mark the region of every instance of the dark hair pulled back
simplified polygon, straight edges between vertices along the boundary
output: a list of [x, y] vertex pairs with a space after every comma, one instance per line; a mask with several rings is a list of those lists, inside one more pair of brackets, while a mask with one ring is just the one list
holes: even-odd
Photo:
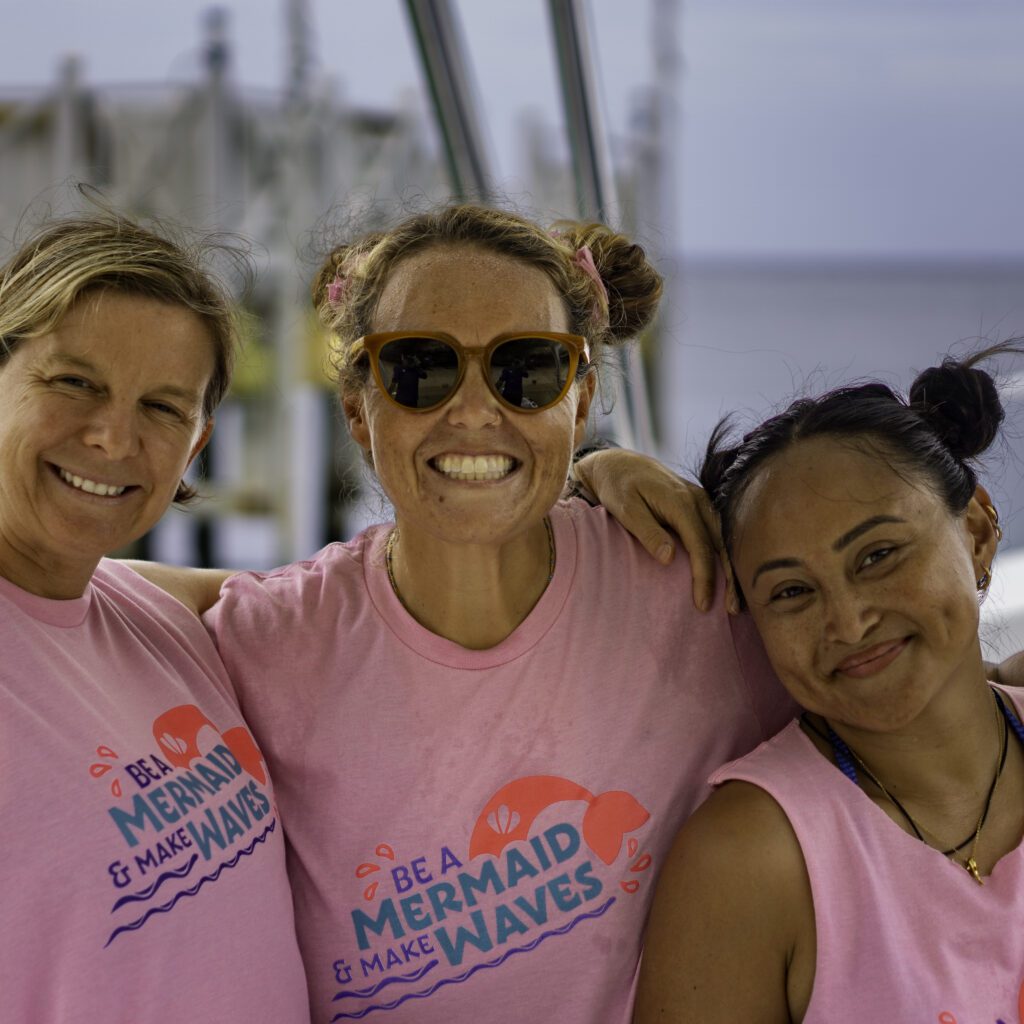
[[906, 398], [880, 381], [838, 388], [816, 398], [801, 398], [745, 435], [738, 444], [729, 444], [730, 425], [728, 417], [718, 423], [709, 441], [699, 476], [719, 516], [726, 550], [733, 547], [736, 508], [758, 469], [776, 454], [798, 442], [820, 436], [835, 437], [869, 449], [900, 469], [927, 479], [953, 516], [964, 512], [978, 484], [971, 461], [987, 450], [996, 439], [1005, 414], [993, 376], [975, 366], [981, 361], [1002, 354], [1024, 352], [1017, 338], [985, 349], [963, 360], [949, 358], [917, 375]]

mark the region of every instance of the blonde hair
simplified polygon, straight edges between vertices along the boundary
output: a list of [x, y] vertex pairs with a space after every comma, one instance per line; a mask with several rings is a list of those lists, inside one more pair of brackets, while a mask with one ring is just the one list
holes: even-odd
[[[641, 247], [603, 224], [558, 221], [549, 230], [513, 212], [469, 204], [459, 204], [410, 217], [389, 230], [374, 232], [333, 249], [319, 269], [312, 286], [312, 298], [319, 317], [332, 336], [332, 364], [340, 391], [357, 390], [365, 381], [365, 367], [354, 364], [348, 355], [353, 341], [372, 331], [372, 323], [381, 294], [395, 265], [412, 254], [431, 247], [473, 245], [539, 268], [549, 276], [567, 308], [570, 332], [586, 336], [597, 360], [603, 347], [623, 344], [634, 337], [653, 320], [662, 292], [662, 280]], [[581, 247], [588, 246], [608, 297], [606, 309], [597, 285], [575, 260]]]
[[[108, 213], [53, 222], [34, 233], [0, 270], [0, 370], [19, 346], [56, 328], [73, 304], [86, 294], [106, 290], [142, 296], [186, 308], [196, 314], [209, 330], [216, 366], [203, 394], [203, 418], [208, 420], [228, 390], [238, 341], [238, 329], [232, 303], [224, 286], [206, 268], [211, 249], [229, 252], [236, 260], [241, 253], [228, 246], [199, 243], [188, 247], [123, 217]], [[196, 491], [181, 481], [174, 501], [183, 502], [195, 498]]]

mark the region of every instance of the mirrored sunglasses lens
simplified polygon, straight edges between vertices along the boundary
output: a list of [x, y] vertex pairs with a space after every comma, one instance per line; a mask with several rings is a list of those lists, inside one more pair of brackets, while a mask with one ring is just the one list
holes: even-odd
[[568, 345], [548, 339], [524, 337], [511, 339], [498, 346], [492, 353], [490, 364], [491, 381], [497, 392], [507, 404], [520, 409], [536, 409], [549, 405], [558, 400], [565, 388], [573, 353]]
[[440, 339], [412, 337], [389, 341], [380, 348], [378, 360], [382, 378], [390, 396], [399, 404], [411, 409], [425, 409], [440, 404], [450, 396], [458, 380], [458, 355], [453, 347]]

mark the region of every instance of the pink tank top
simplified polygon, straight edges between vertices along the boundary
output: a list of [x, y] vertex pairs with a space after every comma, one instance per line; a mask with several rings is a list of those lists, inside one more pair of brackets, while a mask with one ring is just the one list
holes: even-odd
[[[1024, 857], [1021, 846], [1003, 857], [979, 887], [962, 868], [900, 829], [858, 786], [825, 760], [795, 722], [750, 754], [721, 768], [710, 777], [713, 785], [736, 779], [752, 783], [769, 793], [784, 810], [800, 843], [811, 883], [817, 934], [817, 958], [812, 996], [802, 1024], [1022, 1024], [1024, 1013]], [[1019, 709], [1024, 691], [1005, 692]]]

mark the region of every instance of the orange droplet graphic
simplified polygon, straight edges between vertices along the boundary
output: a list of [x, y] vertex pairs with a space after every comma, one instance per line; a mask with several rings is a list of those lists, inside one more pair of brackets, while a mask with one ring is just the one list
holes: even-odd
[[379, 883], [375, 881], [364, 890], [363, 895], [364, 899], [368, 901], [372, 901], [377, 891]]
[[637, 873], [646, 870], [652, 862], [652, 856], [648, 853], [644, 853], [630, 868], [631, 871]]
[[637, 853], [639, 846], [638, 840], [634, 837], [629, 838], [627, 846], [628, 856], [633, 857]]
[[357, 878], [362, 878], [372, 873], [380, 870], [378, 865], [370, 863], [362, 863], [357, 868], [355, 874]]
[[108, 746], [104, 745], [97, 746], [96, 752], [98, 756], [106, 758], [112, 758], [116, 759], [120, 756]]
[[639, 890], [640, 882], [634, 879], [629, 879], [631, 880], [620, 881], [620, 886], [626, 893], [634, 894]]
[[390, 860], [395, 860], [395, 854], [392, 848], [386, 843], [380, 843], [375, 850], [376, 855], [386, 858]]
[[89, 771], [93, 778], [99, 778], [111, 770], [111, 765], [107, 764], [93, 763], [95, 764], [90, 765]]
[[111, 792], [115, 798], [120, 798], [122, 795], [122, 789], [121, 784], [119, 779], [115, 779], [111, 786]]

